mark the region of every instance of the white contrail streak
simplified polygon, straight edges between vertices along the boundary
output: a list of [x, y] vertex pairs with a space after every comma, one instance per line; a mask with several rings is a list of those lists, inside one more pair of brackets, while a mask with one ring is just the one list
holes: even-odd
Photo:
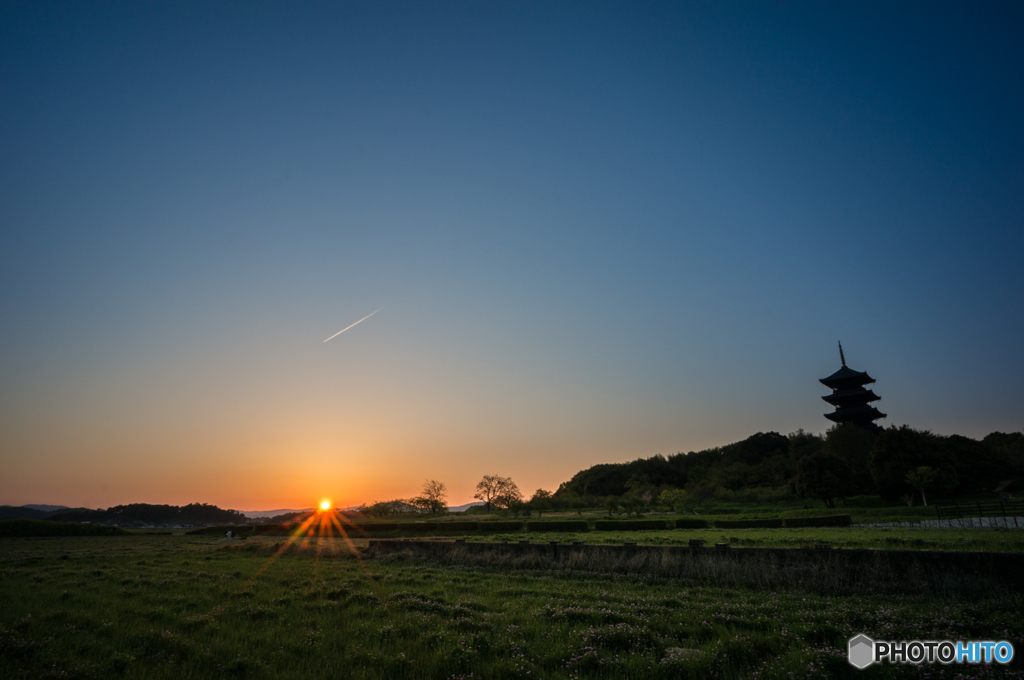
[[369, 318], [383, 309], [382, 307], [356, 322], [336, 333], [322, 342], [326, 342], [355, 326]]

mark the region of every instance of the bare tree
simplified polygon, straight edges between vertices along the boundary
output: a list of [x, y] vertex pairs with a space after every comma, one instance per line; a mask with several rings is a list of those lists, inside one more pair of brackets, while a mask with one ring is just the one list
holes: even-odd
[[486, 509], [489, 513], [492, 505], [501, 508], [507, 508], [511, 505], [522, 501], [522, 494], [515, 483], [509, 478], [496, 475], [485, 475], [477, 485], [474, 498], [483, 501], [486, 505]]
[[492, 499], [492, 503], [500, 508], [508, 509], [517, 504], [522, 504], [524, 499], [523, 495], [516, 484], [509, 478], [504, 478], [504, 483], [500, 492], [496, 497]]
[[426, 480], [423, 487], [422, 497], [431, 512], [435, 513], [444, 512], [447, 508], [447, 489], [444, 483], [434, 480]]

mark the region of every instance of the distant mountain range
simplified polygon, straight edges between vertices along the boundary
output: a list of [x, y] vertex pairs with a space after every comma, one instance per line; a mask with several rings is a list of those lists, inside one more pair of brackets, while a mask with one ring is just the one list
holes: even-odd
[[463, 512], [468, 509], [475, 506], [484, 505], [484, 503], [478, 501], [458, 506], [449, 506], [449, 512]]
[[[0, 520], [19, 519], [50, 519], [59, 514], [66, 512], [76, 513], [80, 511], [89, 512], [97, 512], [94, 510], [89, 510], [85, 508], [69, 508], [65, 506], [34, 505], [16, 506], [2, 505], [0, 508]], [[53, 510], [46, 510], [40, 508], [57, 508]]]
[[241, 511], [247, 518], [254, 519], [260, 519], [273, 517], [281, 515], [303, 513], [312, 511], [314, 508], [307, 508], [303, 509], [279, 509], [264, 511]]

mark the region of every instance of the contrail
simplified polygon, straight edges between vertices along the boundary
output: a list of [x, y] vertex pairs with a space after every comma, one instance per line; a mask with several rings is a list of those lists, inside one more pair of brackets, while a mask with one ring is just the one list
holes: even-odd
[[325, 340], [324, 341], [325, 343], [330, 340], [353, 327], [364, 321], [369, 318], [383, 309], [382, 307], [356, 322], [336, 333]]

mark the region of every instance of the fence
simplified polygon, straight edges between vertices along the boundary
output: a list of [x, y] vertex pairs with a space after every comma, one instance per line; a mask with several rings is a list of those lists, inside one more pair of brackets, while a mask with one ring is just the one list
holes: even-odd
[[[955, 523], [961, 526], [977, 526], [991, 526], [1000, 525], [1004, 527], [1022, 528], [1022, 524], [1018, 521], [1018, 517], [1024, 517], [1024, 500], [1006, 500], [1008, 501], [966, 503], [962, 505], [957, 503], [952, 506], [935, 506], [937, 517], [940, 523], [944, 520], [951, 525]], [[985, 522], [985, 518], [1002, 520], [995, 522]]]

